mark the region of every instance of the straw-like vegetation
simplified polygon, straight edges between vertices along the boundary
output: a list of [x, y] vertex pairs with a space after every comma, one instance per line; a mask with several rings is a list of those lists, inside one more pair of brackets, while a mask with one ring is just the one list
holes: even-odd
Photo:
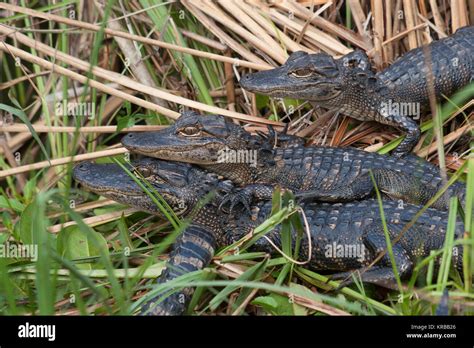
[[[71, 169], [75, 162], [93, 159], [101, 163], [123, 158], [126, 151], [119, 143], [123, 132], [159, 129], [171, 123], [185, 108], [225, 115], [255, 131], [289, 123], [289, 132], [306, 138], [309, 144], [356, 147], [386, 154], [402, 140], [399, 131], [373, 122], [362, 122], [295, 100], [276, 100], [242, 91], [238, 82], [242, 74], [278, 66], [294, 51], [325, 52], [337, 57], [358, 49], [366, 51], [377, 70], [385, 68], [406, 51], [451, 34], [460, 27], [474, 23], [474, 2], [450, 0], [411, 1], [407, 0], [362, 1], [290, 0], [267, 1], [201, 0], [165, 1], [157, 0], [105, 1], [20, 1], [21, 7], [0, 1], [0, 243], [38, 244], [38, 260], [0, 257], [0, 314], [131, 314], [140, 299], [193, 283], [199, 286], [189, 307], [189, 313], [200, 314], [368, 315], [375, 314], [432, 314], [445, 288], [449, 288], [451, 313], [473, 314], [472, 274], [474, 269], [474, 237], [472, 233], [474, 190], [474, 173], [472, 111], [474, 88], [473, 83], [448, 100], [441, 100], [435, 116], [428, 113], [421, 123], [422, 137], [414, 152], [467, 184], [467, 204], [463, 213], [454, 203], [444, 249], [419, 262], [414, 276], [397, 291], [385, 291], [363, 283], [339, 289], [338, 284], [285, 258], [245, 251], [245, 243], [237, 255], [232, 247], [220, 251], [208, 269], [184, 276], [155, 289], [149, 279], [159, 276], [178, 228], [171, 217], [169, 222], [78, 190], [72, 180]], [[466, 228], [464, 273], [459, 276], [450, 271], [449, 255], [455, 242], [452, 237], [454, 214], [462, 214]], [[284, 230], [292, 210], [285, 206], [255, 232], [264, 233], [282, 221]], [[439, 275], [432, 276], [435, 255], [444, 256]], [[63, 107], [72, 103], [84, 107], [69, 111]]]

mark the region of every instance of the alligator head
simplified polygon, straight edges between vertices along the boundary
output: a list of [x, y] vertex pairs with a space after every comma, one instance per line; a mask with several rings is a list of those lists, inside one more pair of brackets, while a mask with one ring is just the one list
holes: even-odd
[[224, 151], [233, 150], [244, 150], [256, 147], [258, 139], [252, 136], [241, 127], [224, 117], [217, 115], [208, 115], [202, 116], [195, 112], [189, 111], [181, 114], [174, 124], [162, 130], [153, 132], [131, 133], [122, 138], [122, 144], [130, 151], [152, 157], [175, 161], [191, 163], [202, 165], [212, 165], [218, 162], [220, 154]]
[[[146, 180], [151, 186], [144, 185], [150, 192], [156, 191], [167, 203], [177, 215], [188, 214], [193, 210], [200, 198], [217, 186], [217, 177], [202, 170], [185, 163], [169, 162], [151, 158], [144, 158], [135, 162], [129, 167], [130, 171], [136, 173], [139, 180]], [[81, 184], [85, 189], [126, 205], [158, 215], [163, 215], [149, 195], [117, 164], [96, 164], [89, 162], [82, 162], [74, 168], [73, 175], [74, 179]]]
[[361, 51], [356, 51], [344, 56], [340, 59], [336, 59], [325, 53], [309, 54], [302, 51], [297, 51], [290, 55], [287, 61], [280, 67], [243, 76], [240, 82], [242, 87], [251, 92], [267, 95], [279, 98], [286, 98], [286, 97], [306, 100], [323, 104], [328, 102], [337, 100], [346, 87], [347, 81], [352, 79], [354, 72], [366, 74], [370, 70], [370, 66], [367, 56]]

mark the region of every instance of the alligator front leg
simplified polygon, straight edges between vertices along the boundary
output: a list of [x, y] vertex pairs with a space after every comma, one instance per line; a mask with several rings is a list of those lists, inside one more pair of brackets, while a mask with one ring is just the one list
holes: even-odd
[[399, 145], [392, 151], [392, 155], [397, 157], [401, 157], [410, 153], [415, 146], [418, 142], [421, 134], [419, 126], [415, 121], [408, 116], [397, 114], [390, 114], [384, 117], [380, 121], [381, 123], [394, 126], [399, 129], [405, 133], [405, 137]]
[[218, 208], [221, 209], [228, 203], [230, 203], [229, 212], [232, 212], [235, 206], [241, 203], [247, 211], [250, 212], [252, 202], [256, 201], [265, 200], [271, 200], [274, 189], [274, 185], [262, 184], [250, 184], [234, 192], [228, 193], [223, 199]]
[[[203, 269], [209, 264], [214, 254], [216, 243], [215, 237], [207, 230], [199, 226], [191, 225], [178, 238], [173, 248], [166, 268], [159, 279], [158, 283], [163, 284], [185, 274]], [[194, 292], [194, 288], [188, 287], [173, 293], [168, 296], [161, 294], [145, 303], [140, 309], [138, 315], [159, 315], [163, 316], [180, 315], [184, 314], [188, 303]]]
[[282, 131], [278, 132], [270, 125], [267, 126], [268, 130], [268, 135], [260, 131], [257, 131], [257, 135], [265, 141], [268, 146], [269, 144], [271, 149], [276, 148], [287, 148], [305, 146], [305, 139], [301, 137], [294, 135], [288, 134], [289, 123], [287, 123]]

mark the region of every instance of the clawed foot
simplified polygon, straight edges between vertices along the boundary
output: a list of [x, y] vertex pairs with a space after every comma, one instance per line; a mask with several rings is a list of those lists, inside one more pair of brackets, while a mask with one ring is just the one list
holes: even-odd
[[[270, 145], [272, 149], [277, 146], [278, 134], [273, 127], [270, 125], [267, 126], [268, 132], [268, 134], [265, 133], [260, 131], [257, 131], [257, 135], [258, 135]], [[284, 135], [285, 135], [288, 129], [288, 124], [286, 124], [285, 127], [282, 132], [278, 133]]]
[[[242, 190], [241, 191], [229, 193], [225, 195], [220, 205], [219, 204], [219, 209], [229, 213], [232, 213], [236, 205], [241, 204], [248, 213], [251, 213], [250, 202], [249, 194]], [[224, 207], [229, 201], [230, 203], [229, 209], [224, 210]]]

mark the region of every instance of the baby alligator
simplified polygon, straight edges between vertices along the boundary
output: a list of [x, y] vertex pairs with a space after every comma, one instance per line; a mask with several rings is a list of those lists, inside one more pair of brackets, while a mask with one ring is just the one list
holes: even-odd
[[[181, 274], [201, 269], [207, 265], [217, 247], [226, 246], [242, 238], [270, 216], [272, 208], [271, 202], [258, 202], [253, 217], [247, 214], [228, 213], [218, 208], [225, 192], [229, 190], [230, 183], [189, 164], [166, 162], [157, 159], [145, 158], [135, 163], [135, 168], [172, 207], [183, 216], [189, 215], [193, 222], [183, 233], [182, 237], [176, 241], [167, 269], [161, 278], [161, 282], [171, 280]], [[312, 246], [309, 268], [321, 271], [341, 272], [335, 278], [346, 277], [349, 271], [358, 270], [370, 264], [381, 250], [387, 249], [377, 200], [368, 199], [360, 202], [331, 204], [327, 203], [308, 203], [302, 205], [310, 230], [311, 241], [304, 236], [301, 241], [300, 259], [308, 258], [309, 242]], [[448, 213], [428, 208], [392, 247], [399, 276], [404, 279], [409, 276], [417, 259], [429, 256], [431, 250], [441, 249], [444, 242], [448, 218]], [[159, 213], [149, 196], [142, 192], [139, 186], [116, 165], [83, 163], [74, 169], [74, 178], [87, 189], [119, 202], [154, 213]], [[399, 234], [405, 225], [415, 217], [421, 207], [408, 204], [401, 205], [392, 201], [383, 201], [383, 208], [389, 233], [393, 240]], [[188, 288], [184, 292], [184, 301], [178, 302], [180, 294], [172, 295], [164, 300], [160, 298], [145, 305], [142, 314], [182, 314], [193, 291]], [[377, 264], [360, 275], [363, 281], [391, 288], [396, 284], [389, 257], [385, 255]], [[276, 252], [268, 240], [261, 237], [253, 247], [256, 251]], [[453, 265], [457, 270], [462, 270], [462, 249], [453, 251]], [[280, 227], [266, 235], [272, 242], [281, 248]], [[195, 208], [205, 192], [215, 192], [215, 197], [202, 207]], [[455, 238], [461, 238], [465, 228], [458, 220], [455, 225]]]
[[[134, 165], [171, 207], [177, 216], [192, 216], [193, 211], [200, 199], [206, 195], [209, 187], [227, 192], [226, 187], [229, 183], [190, 165], [147, 159], [143, 159]], [[119, 166], [115, 164], [96, 164], [88, 162], [82, 162], [74, 168], [73, 177], [78, 182], [87, 190], [150, 213], [164, 217], [162, 212], [153, 201], [133, 179]], [[203, 218], [210, 227], [218, 220], [212, 215], [206, 216], [207, 209], [203, 207], [193, 223], [188, 226], [179, 236], [174, 243], [167, 266], [160, 278], [158, 283], [163, 283], [176, 278], [183, 274], [202, 269], [209, 264], [216, 248], [216, 234], [210, 233], [201, 226], [200, 222]], [[155, 300], [144, 305], [140, 310], [139, 315], [180, 315], [184, 312], [193, 292], [193, 288], [184, 288], [182, 292], [174, 293], [162, 301]], [[181, 194], [178, 198], [176, 191]]]
[[[244, 186], [243, 190], [230, 197], [235, 202], [240, 201], [249, 206], [252, 197], [269, 200], [276, 185], [294, 192], [297, 197], [328, 202], [342, 202], [366, 198], [374, 194], [374, 185], [369, 172], [372, 171], [377, 187], [384, 193], [393, 199], [400, 199], [410, 203], [424, 205], [442, 188], [443, 182], [438, 167], [411, 154], [402, 158], [366, 152], [355, 148], [309, 147], [294, 145], [273, 148], [268, 140], [252, 135], [223, 116], [213, 115], [202, 116], [194, 112], [184, 112], [171, 127], [155, 132], [131, 133], [122, 138], [122, 144], [132, 152], [167, 160], [193, 163], [227, 178], [239, 186]], [[463, 202], [465, 195], [465, 185], [456, 182], [431, 207], [447, 211], [450, 196], [458, 196]]]
[[241, 86], [248, 91], [281, 98], [286, 97], [308, 100], [314, 104], [339, 111], [344, 114], [363, 121], [375, 121], [396, 127], [407, 133], [406, 137], [394, 151], [394, 155], [400, 156], [410, 152], [419, 140], [420, 132], [418, 125], [412, 118], [419, 118], [420, 110], [429, 106], [429, 96], [432, 89], [437, 100], [452, 94], [457, 90], [470, 83], [474, 78], [474, 26], [458, 29], [454, 35], [434, 42], [427, 46], [414, 49], [405, 54], [386, 69], [378, 73], [373, 73], [367, 55], [361, 51], [355, 51], [337, 60], [325, 53], [311, 54], [301, 51], [293, 53], [282, 67], [243, 76], [241, 80]]

